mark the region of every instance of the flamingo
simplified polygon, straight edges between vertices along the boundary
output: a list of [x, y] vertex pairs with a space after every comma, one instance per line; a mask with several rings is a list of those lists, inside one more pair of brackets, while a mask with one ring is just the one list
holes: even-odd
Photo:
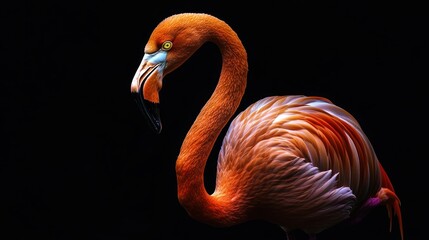
[[222, 67], [219, 80], [213, 93], [203, 107], [190, 128], [182, 144], [176, 163], [177, 189], [178, 201], [192, 218], [215, 227], [227, 227], [253, 220], [261, 220], [276, 224], [285, 231], [286, 239], [293, 240], [297, 230], [305, 232], [309, 239], [316, 239], [317, 234], [342, 222], [358, 222], [377, 206], [387, 207], [391, 232], [393, 215], [397, 216], [401, 239], [404, 238], [400, 205], [400, 201], [368, 138], [355, 118], [345, 110], [324, 97], [299, 95], [269, 96], [257, 101], [241, 112], [232, 120], [223, 140], [218, 157], [215, 189], [210, 195], [204, 187], [204, 169], [215, 142], [223, 129], [235, 113], [245, 92], [248, 69], [247, 52], [236, 32], [224, 21], [208, 13], [178, 13], [165, 18], [154, 28], [145, 47], [143, 59], [132, 80], [131, 91], [137, 103], [156, 133], [160, 133], [162, 129], [159, 108], [160, 100], [159, 95], [163, 82], [163, 78], [183, 64], [206, 42], [215, 43], [222, 55]]

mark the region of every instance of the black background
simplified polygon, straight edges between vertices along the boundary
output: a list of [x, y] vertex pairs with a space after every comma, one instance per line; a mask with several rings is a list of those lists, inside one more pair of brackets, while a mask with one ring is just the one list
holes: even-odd
[[[161, 112], [164, 130], [160, 135], [154, 135], [129, 94], [131, 80], [141, 60], [145, 43], [155, 25], [169, 15], [181, 12], [206, 12], [223, 19], [233, 27], [241, 38], [248, 52], [250, 70], [247, 90], [239, 110], [259, 99], [271, 95], [303, 94], [324, 96], [351, 112], [359, 121], [373, 144], [401, 199], [406, 240], [423, 239], [428, 213], [424, 199], [428, 193], [426, 175], [427, 122], [428, 60], [427, 13], [423, 7], [413, 2], [371, 1], [284, 1], [263, 1], [258, 3], [186, 1], [118, 1], [109, 3], [102, 1], [60, 1], [46, 2], [17, 1], [1, 5], [1, 50], [2, 54], [1, 103], [0, 199], [1, 233], [5, 239], [286, 239], [281, 229], [265, 222], [255, 221], [224, 229], [211, 228], [190, 218], [177, 202], [174, 166], [181, 143], [196, 115], [213, 90], [220, 70], [220, 54], [214, 45], [206, 44], [182, 67], [166, 77], [161, 95]], [[387, 212], [379, 207], [357, 226], [337, 226], [320, 234], [318, 239], [400, 239], [396, 219], [390, 234]], [[213, 190], [217, 155], [220, 146], [218, 142], [207, 165], [206, 182], [208, 191]]]

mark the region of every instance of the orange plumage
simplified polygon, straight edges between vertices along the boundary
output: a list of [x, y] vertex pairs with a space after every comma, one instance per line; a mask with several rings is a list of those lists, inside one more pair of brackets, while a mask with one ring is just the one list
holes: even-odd
[[179, 67], [206, 42], [210, 41], [218, 46], [222, 54], [222, 69], [216, 89], [199, 114], [184, 140], [176, 164], [179, 201], [193, 218], [214, 226], [229, 226], [254, 219], [265, 220], [279, 225], [284, 229], [288, 237], [292, 238], [293, 230], [300, 229], [312, 237], [324, 230], [344, 221], [358, 221], [371, 209], [380, 205], [386, 205], [391, 221], [393, 213], [397, 215], [402, 239], [403, 235], [400, 202], [386, 173], [380, 163], [369, 140], [354, 117], [325, 98], [312, 96], [272, 96], [259, 100], [237, 115], [229, 127], [219, 153], [215, 191], [211, 195], [205, 190], [203, 177], [205, 165], [214, 144], [221, 131], [237, 109], [245, 91], [248, 71], [247, 53], [236, 33], [223, 21], [209, 14], [185, 13], [168, 17], [155, 28], [146, 45], [145, 54], [130, 87], [139, 105], [156, 132], [160, 132], [162, 127], [158, 107], [163, 77]]

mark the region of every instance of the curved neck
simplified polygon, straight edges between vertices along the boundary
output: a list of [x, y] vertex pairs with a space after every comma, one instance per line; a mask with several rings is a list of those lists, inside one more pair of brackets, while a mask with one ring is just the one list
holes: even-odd
[[216, 226], [228, 226], [236, 223], [242, 214], [236, 204], [229, 204], [230, 195], [222, 194], [217, 194], [209, 195], [205, 189], [204, 180], [204, 171], [208, 157], [221, 131], [235, 112], [239, 105], [245, 90], [247, 78], [248, 65], [247, 60], [247, 54], [241, 42], [234, 31], [227, 25], [222, 22], [216, 22], [213, 24], [206, 24], [209, 28], [206, 33], [205, 39], [214, 43], [218, 46], [222, 55], [222, 68], [218, 84], [212, 95], [200, 112], [186, 136], [181, 148], [176, 164], [176, 169], [179, 201], [192, 217], [200, 221]]

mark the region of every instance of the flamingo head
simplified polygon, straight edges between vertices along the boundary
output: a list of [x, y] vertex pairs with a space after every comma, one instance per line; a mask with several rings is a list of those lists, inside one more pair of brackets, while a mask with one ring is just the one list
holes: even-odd
[[135, 74], [131, 84], [131, 90], [139, 107], [156, 133], [160, 133], [162, 129], [160, 117], [159, 106], [160, 101], [159, 97], [159, 93], [162, 87], [164, 77], [184, 63], [207, 39], [202, 39], [203, 33], [206, 30], [202, 21], [200, 24], [189, 24], [189, 22], [195, 21], [199, 21], [202, 14], [177, 14], [164, 19], [153, 31], [145, 47], [143, 59]]

